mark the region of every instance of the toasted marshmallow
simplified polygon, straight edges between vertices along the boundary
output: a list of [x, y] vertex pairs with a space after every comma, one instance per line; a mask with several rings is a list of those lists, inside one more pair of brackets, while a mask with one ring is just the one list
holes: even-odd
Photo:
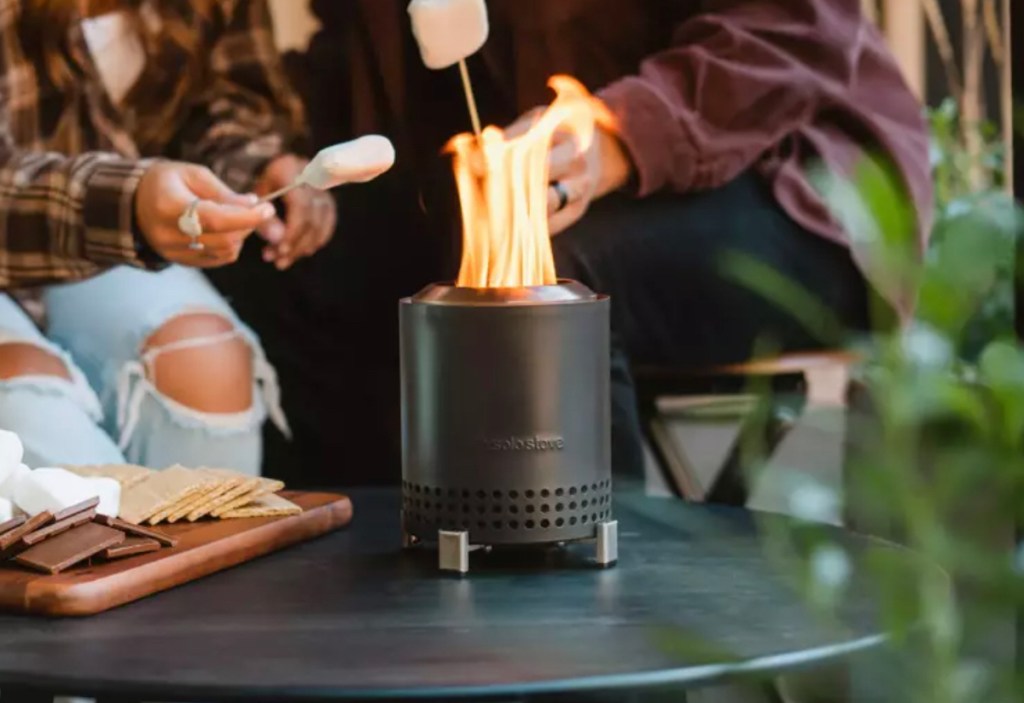
[[[419, 45], [424, 64], [429, 68], [437, 70], [447, 68], [465, 59], [480, 50], [488, 38], [489, 26], [487, 10], [484, 0], [412, 0], [408, 7], [414, 35]], [[560, 0], [548, 0], [555, 3]]]
[[362, 183], [372, 180], [390, 169], [395, 161], [395, 150], [389, 139], [379, 135], [368, 135], [357, 139], [328, 147], [320, 151], [306, 167], [298, 179], [300, 183], [322, 190], [327, 190], [346, 183]]
[[14, 512], [13, 504], [7, 498], [0, 498], [0, 524], [12, 519]]
[[15, 484], [13, 500], [18, 508], [31, 516], [46, 511], [56, 513], [98, 496], [99, 492], [85, 479], [63, 469], [55, 468], [42, 468], [20, 475]]
[[118, 516], [120, 508], [121, 490], [121, 485], [117, 480], [105, 477], [88, 477], [84, 479], [98, 495], [100, 501], [95, 511], [99, 514], [114, 517]]
[[0, 470], [0, 497], [14, 502], [14, 494], [16, 485], [23, 477], [32, 472], [25, 464], [19, 464], [12, 470], [4, 474]]
[[18, 435], [12, 432], [4, 430], [0, 430], [0, 483], [3, 482], [5, 473], [10, 473], [23, 461], [23, 446]]

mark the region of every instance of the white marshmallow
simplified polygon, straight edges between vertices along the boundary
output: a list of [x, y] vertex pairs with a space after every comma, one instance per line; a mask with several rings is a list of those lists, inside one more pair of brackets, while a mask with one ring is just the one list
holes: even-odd
[[2, 482], [5, 472], [13, 471], [23, 460], [23, 446], [18, 435], [12, 432], [4, 430], [0, 430], [0, 482]]
[[13, 504], [5, 498], [0, 498], [0, 524], [1, 524], [9, 520], [13, 517]]
[[379, 135], [369, 135], [322, 149], [306, 167], [298, 179], [300, 183], [322, 190], [327, 190], [346, 183], [362, 183], [372, 180], [390, 169], [395, 161], [395, 150], [389, 139]]
[[105, 477], [93, 477], [84, 479], [98, 495], [100, 500], [99, 504], [96, 510], [98, 514], [114, 517], [118, 517], [120, 506], [121, 490], [121, 486], [119, 482], [113, 479]]
[[[447, 68], [479, 51], [488, 38], [489, 26], [487, 10], [484, 0], [412, 0], [408, 6], [413, 32], [419, 45], [424, 64], [429, 68], [437, 70]], [[548, 0], [555, 3], [561, 0]]]
[[19, 464], [4, 477], [0, 477], [0, 498], [4, 498], [8, 500], [14, 501], [14, 496], [15, 488], [20, 479], [32, 472], [25, 464]]
[[30, 516], [46, 511], [55, 513], [95, 497], [100, 493], [85, 479], [60, 468], [40, 468], [20, 476], [14, 487], [14, 504]]
[[0, 487], [2, 487], [7, 481], [17, 470], [20, 464], [7, 465], [9, 466], [0, 465]]

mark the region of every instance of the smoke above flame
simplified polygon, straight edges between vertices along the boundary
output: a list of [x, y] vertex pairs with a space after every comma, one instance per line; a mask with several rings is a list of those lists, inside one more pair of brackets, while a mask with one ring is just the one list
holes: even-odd
[[447, 147], [454, 155], [453, 161], [463, 224], [463, 251], [457, 286], [478, 288], [513, 288], [557, 284], [548, 224], [549, 153], [556, 134], [564, 132], [570, 134], [580, 153], [590, 147], [597, 125], [613, 127], [614, 119], [602, 103], [571, 77], [559, 75], [550, 78], [548, 84], [557, 94], [553, 103], [536, 118], [530, 129], [521, 135], [510, 137], [501, 129], [491, 126], [484, 129], [480, 140], [468, 133], [455, 136]]

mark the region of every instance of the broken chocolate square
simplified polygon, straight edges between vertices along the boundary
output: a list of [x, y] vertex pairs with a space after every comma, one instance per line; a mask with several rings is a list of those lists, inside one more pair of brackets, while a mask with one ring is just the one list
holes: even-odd
[[29, 548], [15, 557], [16, 563], [47, 574], [56, 574], [125, 541], [125, 536], [123, 532], [93, 522], [89, 522]]

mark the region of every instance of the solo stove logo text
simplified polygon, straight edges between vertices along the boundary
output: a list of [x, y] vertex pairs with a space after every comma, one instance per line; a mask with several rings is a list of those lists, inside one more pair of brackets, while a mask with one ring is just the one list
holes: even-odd
[[494, 439], [483, 439], [485, 446], [492, 451], [562, 451], [565, 445], [564, 438], [560, 436], [533, 436], [531, 437], [513, 437]]

